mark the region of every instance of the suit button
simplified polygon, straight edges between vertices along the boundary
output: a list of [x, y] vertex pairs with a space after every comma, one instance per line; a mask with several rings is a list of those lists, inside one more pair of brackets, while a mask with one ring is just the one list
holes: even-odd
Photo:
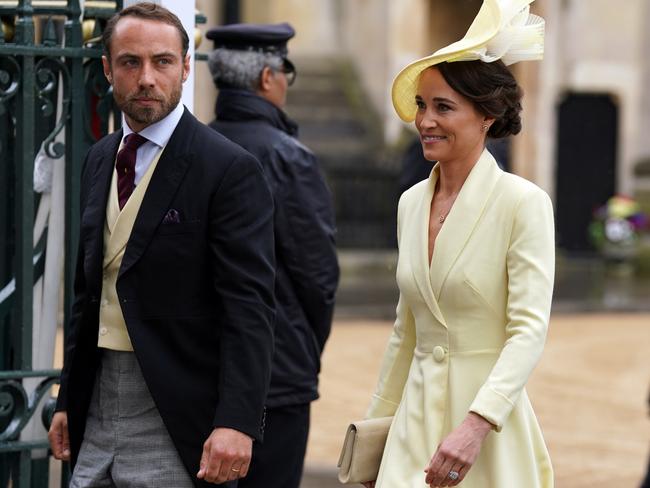
[[108, 332], [107, 328], [105, 327], [101, 327], [99, 331], [102, 336], [107, 334]]
[[442, 362], [444, 359], [446, 354], [444, 349], [440, 346], [436, 346], [433, 350], [433, 356], [436, 362]]

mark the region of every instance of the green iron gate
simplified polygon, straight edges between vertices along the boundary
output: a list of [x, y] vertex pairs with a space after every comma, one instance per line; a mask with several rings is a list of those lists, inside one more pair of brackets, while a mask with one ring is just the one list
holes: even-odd
[[[82, 19], [79, 0], [23, 0], [15, 1], [0, 0], [0, 184], [0, 487], [26, 488], [47, 486], [49, 461], [45, 433], [41, 430], [42, 438], [25, 438], [25, 427], [30, 422], [42, 422], [47, 429], [53, 410], [52, 387], [58, 382], [59, 370], [34, 368], [32, 324], [34, 320], [34, 286], [43, 273], [46, 252], [45, 243], [47, 228], [34, 243], [36, 212], [43, 197], [34, 191], [34, 160], [39, 151], [52, 160], [65, 162], [65, 196], [64, 215], [65, 227], [63, 284], [63, 323], [67, 324], [71, 307], [74, 266], [79, 228], [79, 185], [81, 168], [86, 150], [93, 141], [107, 133], [111, 118], [119, 123], [102, 70], [99, 36], [106, 19], [122, 6], [122, 2], [94, 1], [86, 0]], [[49, 229], [60, 232], [64, 229]]]

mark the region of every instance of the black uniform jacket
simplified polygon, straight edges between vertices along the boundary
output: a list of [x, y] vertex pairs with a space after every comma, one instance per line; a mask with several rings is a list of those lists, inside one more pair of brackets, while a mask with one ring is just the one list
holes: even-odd
[[[196, 479], [203, 444], [215, 426], [233, 427], [259, 440], [265, 399], [269, 382], [273, 342], [274, 294], [273, 201], [259, 163], [251, 155], [195, 119], [186, 109], [161, 157], [148, 186], [125, 251], [116, 286], [127, 328], [147, 385], [183, 461], [197, 486], [213, 486]], [[120, 130], [102, 139], [89, 150], [82, 178], [80, 240], [74, 302], [57, 410], [67, 410], [73, 465], [76, 461], [84, 433], [86, 415], [100, 358], [97, 345], [99, 308], [102, 284], [103, 236], [108, 195], [116, 154], [122, 135]], [[164, 221], [171, 209], [175, 218]]]
[[264, 99], [250, 92], [238, 90], [222, 89], [217, 100], [216, 119], [209, 125], [250, 152], [261, 162], [275, 201], [275, 235], [277, 266], [276, 299], [277, 306], [275, 350], [270, 390], [267, 404], [270, 408], [286, 405], [305, 403], [318, 398], [318, 375], [320, 368], [320, 355], [330, 332], [339, 271], [335, 246], [335, 226], [331, 195], [325, 184], [315, 156], [295, 138], [297, 127], [283, 112]]

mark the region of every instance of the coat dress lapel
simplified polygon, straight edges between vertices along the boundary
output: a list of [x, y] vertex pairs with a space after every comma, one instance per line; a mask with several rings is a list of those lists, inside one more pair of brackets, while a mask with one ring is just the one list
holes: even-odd
[[[438, 301], [445, 281], [450, 271], [469, 239], [475, 227], [481, 216], [498, 180], [503, 173], [490, 153], [485, 149], [480, 158], [471, 171], [461, 189], [436, 239], [430, 270], [430, 282], [436, 301]], [[432, 188], [435, 188], [435, 179], [438, 173], [437, 168], [432, 173]], [[430, 197], [426, 204], [430, 206]]]
[[413, 220], [419, 227], [420, 232], [416, 239], [414, 252], [410, 253], [412, 261], [411, 266], [416, 284], [427, 305], [436, 319], [442, 324], [446, 326], [445, 320], [441, 312], [433, 292], [429, 276], [428, 243], [428, 226], [431, 200], [433, 195], [437, 179], [437, 171], [433, 171], [425, 185], [424, 194], [417, 201], [416, 207], [408, 212], [414, 211]]
[[167, 145], [164, 149], [152, 176], [138, 213], [123, 257], [118, 279], [132, 267], [140, 258], [143, 254], [158, 226], [162, 221], [190, 164], [191, 157], [186, 148], [191, 148], [195, 130], [196, 120], [186, 108]]

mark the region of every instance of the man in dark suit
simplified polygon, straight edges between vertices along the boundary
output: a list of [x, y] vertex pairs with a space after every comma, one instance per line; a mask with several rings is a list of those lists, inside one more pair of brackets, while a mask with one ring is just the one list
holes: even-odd
[[248, 473], [253, 439], [261, 439], [264, 405], [270, 374], [274, 312], [273, 202], [259, 163], [248, 153], [199, 122], [179, 103], [183, 84], [189, 73], [188, 38], [178, 18], [163, 7], [141, 2], [120, 12], [109, 21], [104, 32], [104, 70], [124, 119], [123, 129], [100, 140], [88, 153], [82, 178], [81, 208], [82, 215], [75, 298], [58, 401], [49, 436], [54, 456], [73, 462], [72, 486], [160, 487], [181, 488], [234, 481]]
[[283, 110], [289, 86], [297, 74], [288, 58], [287, 41], [294, 36], [293, 27], [285, 24], [233, 24], [210, 29], [207, 34], [217, 48], [210, 54], [209, 67], [219, 91], [216, 107], [216, 119], [209, 125], [254, 155], [261, 163], [273, 194], [275, 205], [274, 221], [277, 265], [275, 348], [270, 387], [266, 405], [267, 411], [264, 444], [254, 443], [251, 471], [239, 484], [240, 488], [299, 488], [310, 423], [310, 403], [318, 398], [318, 376], [320, 369], [320, 357], [331, 329], [334, 301], [339, 275], [335, 243], [334, 207], [315, 155], [297, 139], [298, 126]]

